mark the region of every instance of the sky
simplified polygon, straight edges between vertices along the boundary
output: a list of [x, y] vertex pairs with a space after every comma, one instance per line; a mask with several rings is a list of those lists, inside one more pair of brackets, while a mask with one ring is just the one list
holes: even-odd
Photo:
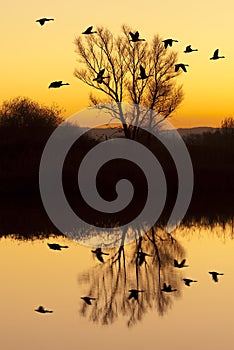
[[[64, 1], [44, 0], [37, 1], [27, 0], [1, 0], [1, 16], [0, 27], [1, 39], [0, 72], [0, 103], [18, 96], [25, 96], [47, 106], [55, 104], [64, 109], [64, 116], [67, 117], [87, 107], [89, 103], [88, 99], [91, 89], [74, 77], [73, 72], [78, 65], [74, 41], [76, 37], [90, 25], [107, 27], [116, 35], [121, 34], [121, 25], [126, 24], [139, 32], [148, 41], [157, 33], [162, 39], [173, 38], [179, 40], [172, 48], [180, 54], [178, 60], [189, 65], [187, 73], [183, 73], [177, 78], [178, 84], [182, 84], [185, 96], [182, 103], [170, 120], [175, 127], [211, 126], [218, 127], [223, 119], [234, 115], [233, 97], [234, 83], [234, 46], [232, 45], [234, 4], [232, 0], [187, 1], [183, 0], [146, 0], [141, 3], [135, 0], [112, 2], [105, 0], [97, 1], [91, 0], [87, 1], [69, 0]], [[54, 80], [62, 80], [71, 84], [66, 86], [57, 89], [48, 89], [48, 85]], [[215, 61], [208, 60], [217, 47], [225, 58]], [[47, 17], [56, 19], [41, 26], [34, 21], [42, 17]], [[182, 53], [188, 44], [200, 51], [190, 54]]]

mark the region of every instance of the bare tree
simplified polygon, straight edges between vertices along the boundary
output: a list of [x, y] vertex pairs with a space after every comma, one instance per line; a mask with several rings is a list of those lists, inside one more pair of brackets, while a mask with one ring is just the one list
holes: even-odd
[[[81, 67], [76, 69], [74, 74], [77, 78], [98, 91], [98, 96], [90, 95], [92, 105], [108, 102], [117, 102], [118, 109], [116, 116], [122, 124], [126, 137], [135, 139], [137, 134], [138, 128], [145, 124], [153, 128], [157, 126], [161, 121], [170, 116], [172, 112], [176, 109], [182, 100], [183, 95], [181, 86], [177, 87], [175, 79], [181, 72], [175, 72], [175, 65], [177, 58], [177, 54], [170, 50], [166, 50], [159, 35], [154, 36], [151, 42], [143, 41], [131, 42], [129, 33], [132, 29], [123, 25], [123, 34], [115, 38], [109, 30], [102, 27], [97, 28], [97, 34], [78, 36], [75, 41], [76, 49]], [[131, 113], [131, 117], [124, 114], [121, 107], [121, 102], [127, 102], [146, 107], [146, 112], [142, 115], [136, 107], [135, 113]], [[105, 100], [100, 97], [102, 94], [106, 96]]]

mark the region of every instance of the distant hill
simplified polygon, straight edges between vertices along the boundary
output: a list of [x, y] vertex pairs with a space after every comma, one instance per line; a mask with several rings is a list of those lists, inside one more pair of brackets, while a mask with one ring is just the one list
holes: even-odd
[[185, 128], [179, 128], [177, 129], [181, 136], [185, 136], [193, 134], [200, 134], [209, 132], [211, 133], [215, 132], [220, 128], [215, 128], [211, 127], [201, 126], [202, 127]]

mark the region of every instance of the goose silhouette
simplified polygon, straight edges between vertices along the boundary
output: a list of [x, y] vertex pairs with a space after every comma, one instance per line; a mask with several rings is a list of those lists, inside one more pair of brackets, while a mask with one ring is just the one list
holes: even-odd
[[189, 278], [183, 278], [183, 280], [186, 286], [190, 286], [191, 283], [198, 282], [197, 280], [187, 279]]
[[191, 45], [187, 45], [189, 46], [186, 46], [184, 53], [190, 53], [196, 51], [198, 51], [198, 49], [193, 49], [192, 50]]
[[61, 81], [54, 81], [52, 82], [51, 82], [48, 88], [58, 88], [64, 85], [71, 85], [68, 83], [64, 83]]
[[87, 34], [88, 35], [93, 34], [98, 32], [96, 31], [92, 31], [93, 27], [94, 26], [92, 26], [88, 27], [84, 32], [81, 33], [83, 34]]
[[128, 297], [128, 300], [132, 299], [132, 298], [136, 300], [138, 300], [138, 293], [143, 292], [145, 291], [143, 290], [131, 289], [129, 290], [130, 294]]
[[212, 278], [214, 282], [218, 282], [218, 276], [223, 275], [225, 275], [223, 273], [219, 273], [214, 271], [208, 273], [212, 275]]
[[44, 306], [39, 306], [38, 308], [33, 311], [35, 311], [41, 313], [53, 313], [53, 311], [52, 310], [48, 310], [43, 307]]
[[64, 248], [68, 248], [68, 246], [63, 246], [59, 244], [55, 243], [47, 243], [48, 247], [53, 250], [62, 250]]
[[163, 292], [167, 292], [168, 293], [177, 291], [177, 289], [172, 289], [171, 285], [169, 283], [168, 285], [165, 283], [163, 283], [163, 288], [160, 290]]
[[104, 69], [100, 70], [98, 74], [97, 73], [97, 77], [93, 79], [93, 81], [97, 81], [98, 85], [99, 84], [103, 83], [104, 79], [109, 78], [110, 78], [110, 76], [106, 76], [106, 77], [103, 76], [105, 71], [105, 67]]
[[80, 298], [84, 300], [86, 304], [91, 305], [92, 305], [91, 299], [92, 300], [96, 300], [96, 298], [90, 297], [84, 296], [86, 297], [82, 297]]
[[144, 39], [139, 38], [140, 35], [138, 31], [134, 32], [136, 33], [129, 32], [129, 34], [131, 37], [131, 39], [129, 41], [135, 42], [144, 41], [146, 40]]
[[164, 43], [164, 46], [165, 50], [168, 46], [172, 47], [173, 42], [178, 42], [178, 40], [173, 39], [169, 38], [171, 39], [166, 39], [161, 41]]
[[143, 80], [149, 78], [150, 76], [154, 76], [152, 75], [146, 75], [145, 70], [145, 69], [141, 64], [140, 67], [140, 76], [136, 79], [141, 80]]
[[42, 18], [35, 21], [38, 22], [39, 22], [42, 27], [45, 23], [45, 22], [50, 21], [54, 21], [54, 19], [50, 18]]
[[185, 265], [186, 259], [184, 259], [179, 263], [175, 258], [174, 260], [174, 267], [179, 268], [188, 267], [188, 265]]
[[190, 66], [188, 64], [178, 63], [180, 64], [175, 64], [175, 72], [177, 72], [180, 68], [185, 72], [187, 72], [186, 66]]
[[97, 258], [100, 262], [104, 263], [104, 259], [103, 259], [102, 255], [110, 255], [107, 253], [102, 252], [101, 248], [96, 248], [95, 250], [91, 250], [91, 252], [95, 254]]
[[219, 56], [219, 49], [216, 49], [213, 54], [213, 56], [209, 59], [212, 60], [216, 60], [222, 58], [226, 58], [223, 56]]
[[137, 252], [138, 257], [137, 255], [138, 262], [137, 260], [139, 266], [140, 266], [145, 262], [146, 264], [146, 256], [151, 256], [150, 254], [143, 252]]

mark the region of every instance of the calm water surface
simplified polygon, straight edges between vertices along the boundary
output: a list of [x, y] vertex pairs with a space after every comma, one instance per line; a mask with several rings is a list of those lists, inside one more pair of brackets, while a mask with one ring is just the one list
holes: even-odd
[[[1, 348], [5, 350], [28, 349], [38, 350], [65, 349], [73, 350], [84, 348], [105, 350], [155, 348], [163, 350], [174, 349], [233, 349], [234, 337], [233, 327], [234, 257], [234, 234], [231, 225], [222, 226], [216, 225], [212, 227], [196, 226], [181, 228], [174, 234], [175, 241], [158, 232], [126, 246], [122, 252], [115, 249], [102, 249], [110, 256], [104, 256], [104, 265], [97, 260], [89, 247], [84, 247], [73, 241], [59, 237], [40, 240], [21, 241], [10, 237], [0, 239], [1, 285]], [[136, 253], [139, 249], [151, 255], [141, 267], [136, 264]], [[145, 290], [139, 296], [139, 300], [128, 300], [129, 290], [134, 288]], [[49, 250], [47, 242], [54, 242], [70, 246], [62, 251]], [[180, 259], [185, 258], [189, 266], [181, 269], [174, 268], [173, 263], [174, 258]], [[171, 284], [178, 291], [171, 293], [162, 293], [161, 289], [164, 282]], [[216, 284], [207, 271], [216, 271], [224, 273]], [[34, 311], [40, 304], [54, 312], [50, 314], [40, 314]], [[97, 298], [90, 307], [79, 298], [86, 295]], [[188, 288], [183, 281], [184, 277], [198, 280]]]

